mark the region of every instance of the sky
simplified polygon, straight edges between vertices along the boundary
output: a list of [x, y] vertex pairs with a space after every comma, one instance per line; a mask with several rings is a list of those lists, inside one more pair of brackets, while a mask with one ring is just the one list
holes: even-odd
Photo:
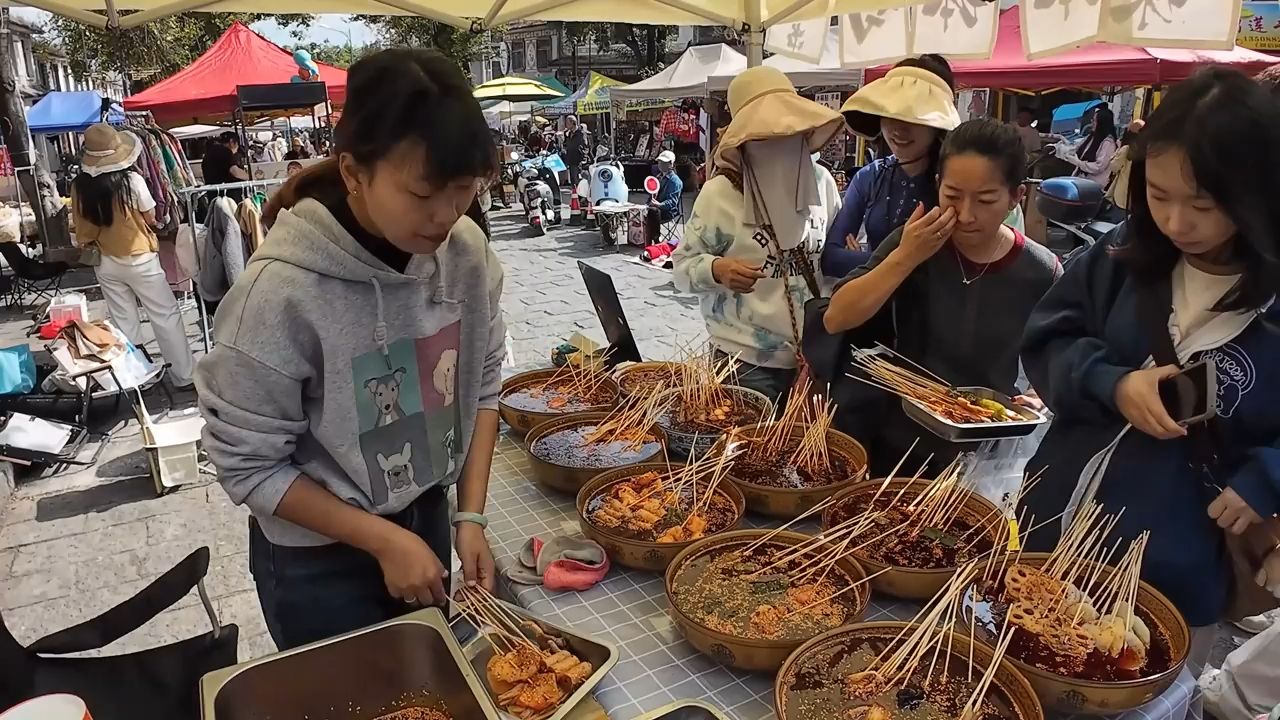
[[[321, 14], [316, 16], [316, 21], [307, 31], [304, 36], [304, 41], [321, 43], [328, 42], [340, 45], [346, 44], [348, 38], [347, 33], [350, 28], [350, 41], [357, 47], [369, 44], [374, 38], [372, 30], [362, 23], [352, 21], [350, 15], [338, 14]], [[253, 29], [279, 45], [288, 47], [293, 45], [295, 41], [289, 31], [281, 27], [273, 21], [264, 21], [252, 24]], [[50, 17], [47, 12], [30, 8], [13, 8], [10, 13], [19, 18], [40, 23], [44, 22]]]

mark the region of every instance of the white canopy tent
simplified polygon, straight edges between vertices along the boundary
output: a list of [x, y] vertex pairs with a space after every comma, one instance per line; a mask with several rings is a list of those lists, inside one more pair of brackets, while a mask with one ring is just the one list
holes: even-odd
[[746, 69], [748, 64], [745, 56], [723, 43], [690, 47], [670, 66], [649, 78], [636, 83], [611, 89], [611, 99], [618, 101], [645, 99], [671, 99], [693, 97], [706, 97], [708, 93], [708, 80], [714, 76], [732, 77]]
[[[776, 68], [786, 74], [796, 88], [819, 86], [856, 88], [862, 83], [863, 71], [859, 69], [841, 67], [840, 30], [837, 26], [828, 29], [826, 41], [818, 63], [810, 63], [780, 55], [775, 55], [763, 61], [764, 65]], [[735, 73], [716, 73], [707, 79], [707, 91], [725, 92]]]
[[514, 103], [507, 101], [502, 101], [482, 111], [489, 127], [497, 129], [509, 124], [519, 122], [530, 118], [536, 103], [532, 102], [522, 102]]

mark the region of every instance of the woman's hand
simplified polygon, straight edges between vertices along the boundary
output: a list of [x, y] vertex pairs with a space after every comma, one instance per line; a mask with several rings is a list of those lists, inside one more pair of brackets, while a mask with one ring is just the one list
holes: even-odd
[[465, 580], [468, 586], [480, 586], [492, 593], [496, 590], [495, 563], [484, 529], [475, 523], [467, 522], [458, 522], [456, 536], [457, 552], [461, 560]]
[[1280, 598], [1280, 546], [1270, 552], [1264, 559], [1261, 567], [1255, 576], [1255, 582], [1261, 587], [1272, 593], [1275, 597]]
[[[1209, 516], [1217, 521], [1218, 526], [1236, 535], [1243, 534], [1249, 526], [1262, 521], [1262, 519], [1233, 488], [1228, 487], [1211, 503], [1208, 509]], [[1280, 583], [1280, 572], [1273, 578], [1273, 582]]]
[[957, 217], [952, 207], [945, 210], [934, 208], [925, 213], [923, 204], [919, 203], [904, 227], [897, 252], [914, 267], [919, 266], [935, 254], [946, 242], [954, 229]]
[[1017, 396], [1013, 398], [1013, 402], [1017, 404], [1037, 411], [1042, 412], [1047, 408], [1034, 389], [1028, 389], [1026, 393]]
[[1114, 391], [1114, 399], [1118, 409], [1128, 422], [1141, 431], [1158, 439], [1171, 439], [1185, 436], [1188, 431], [1170, 417], [1159, 394], [1158, 386], [1161, 381], [1174, 377], [1182, 370], [1175, 364], [1132, 371], [1121, 378]]
[[383, 571], [385, 584], [390, 595], [407, 603], [416, 603], [426, 606], [443, 606], [448, 599], [443, 583], [449, 574], [431, 548], [416, 534], [398, 526], [394, 526], [374, 555]]
[[765, 277], [761, 267], [749, 264], [736, 259], [723, 257], [714, 259], [711, 268], [713, 277], [716, 282], [737, 293], [743, 294], [752, 292], [756, 281]]

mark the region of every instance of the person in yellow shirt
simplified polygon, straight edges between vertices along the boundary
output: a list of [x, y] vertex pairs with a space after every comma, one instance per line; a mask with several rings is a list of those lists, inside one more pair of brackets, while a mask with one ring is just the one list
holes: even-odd
[[130, 342], [139, 347], [144, 344], [138, 309], [139, 303], [145, 309], [165, 362], [170, 365], [170, 378], [175, 388], [184, 389], [193, 386], [194, 361], [184, 328], [182, 316], [159, 259], [156, 235], [153, 230], [156, 203], [143, 177], [132, 169], [141, 152], [141, 140], [131, 132], [117, 130], [101, 122], [86, 129], [80, 174], [73, 180], [71, 189], [76, 229], [76, 243], [82, 247], [93, 245], [100, 251], [100, 262], [94, 269], [112, 320]]

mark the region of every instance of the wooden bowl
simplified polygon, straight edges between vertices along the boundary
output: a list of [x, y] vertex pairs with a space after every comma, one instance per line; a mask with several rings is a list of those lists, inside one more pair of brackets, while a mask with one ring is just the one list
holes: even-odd
[[[682, 550], [693, 544], [697, 540], [675, 543], [662, 543], [637, 540], [615, 534], [611, 530], [594, 525], [587, 518], [587, 507], [593, 497], [614, 483], [649, 472], [663, 473], [682, 466], [663, 463], [645, 463], [607, 471], [597, 475], [579, 491], [576, 504], [581, 528], [584, 536], [599, 543], [606, 551], [611, 560], [623, 566], [641, 570], [663, 572]], [[731, 483], [721, 483], [716, 490], [717, 494], [728, 498], [736, 509], [736, 515], [728, 527], [707, 537], [734, 530], [740, 523], [745, 510], [745, 502], [741, 493]]]
[[[681, 459], [695, 458], [704, 454], [724, 435], [724, 431], [713, 433], [689, 433], [668, 427], [669, 415], [665, 412], [659, 416], [658, 423], [666, 434], [669, 451], [673, 457]], [[759, 408], [760, 412], [757, 420], [773, 416], [773, 403], [767, 396], [749, 388], [738, 386], [725, 386], [726, 390], [745, 397], [749, 403]], [[664, 396], [664, 400], [670, 399], [679, 392], [674, 390]]]
[[[845, 488], [860, 481], [866, 475], [868, 464], [866, 450], [857, 440], [839, 431], [829, 430], [828, 435], [828, 447], [849, 459], [852, 465], [859, 468], [856, 474], [844, 480], [829, 485], [810, 488], [777, 488], [749, 482], [740, 478], [730, 469], [728, 478], [744, 495], [749, 509], [756, 513], [784, 519], [793, 519]], [[744, 438], [756, 438], [778, 424], [770, 422], [739, 429], [737, 436]], [[791, 429], [791, 438], [798, 439], [804, 435], [804, 428], [797, 426]], [[714, 450], [723, 450], [728, 441], [724, 435], [714, 445]]]
[[626, 386], [628, 375], [639, 371], [659, 369], [673, 370], [680, 367], [682, 363], [666, 361], [647, 361], [628, 365], [614, 372], [614, 378], [618, 383], [623, 399], [628, 399], [635, 394], [635, 388], [629, 390]]
[[[1190, 647], [1190, 633], [1186, 621], [1166, 597], [1146, 582], [1140, 582], [1136, 603], [1155, 623], [1147, 622], [1152, 634], [1162, 633], [1170, 645], [1171, 666], [1166, 670], [1153, 676], [1136, 680], [1111, 682], [1076, 679], [1041, 669], [1007, 654], [1006, 659], [1025, 676], [1047, 710], [1062, 713], [1100, 715], [1112, 715], [1129, 711], [1145, 704], [1162, 694], [1178, 677], [1187, 659]], [[986, 602], [977, 602], [976, 588], [970, 587], [965, 596], [963, 622], [968, 623], [976, 613], [977, 638], [980, 646], [994, 645], [994, 634], [988, 623], [992, 620]], [[1049, 557], [1049, 553], [1024, 553], [1017, 562], [1036, 567], [1042, 566]], [[1108, 565], [1100, 571], [1100, 580], [1109, 577], [1115, 570]], [[1097, 568], [1092, 563], [1084, 567]]]
[[[681, 568], [694, 558], [721, 548], [747, 545], [768, 534], [768, 530], [739, 530], [719, 534], [697, 541], [682, 551], [668, 567], [665, 574], [666, 593], [673, 620], [687, 641], [703, 654], [727, 667], [754, 672], [777, 672], [789, 655], [804, 643], [805, 639], [787, 640], [743, 638], [710, 629], [683, 612], [675, 601], [674, 585]], [[855, 598], [853, 620], [861, 619], [870, 602], [870, 591], [865, 583], [849, 593]], [[866, 573], [853, 559], [845, 557], [837, 562], [837, 566], [855, 582], [866, 577]], [[785, 531], [777, 533], [770, 541], [791, 546], [812, 539], [804, 534]]]
[[608, 468], [582, 468], [564, 465], [541, 458], [533, 452], [533, 446], [540, 439], [552, 433], [579, 425], [598, 424], [610, 414], [605, 412], [575, 412], [548, 420], [537, 425], [526, 435], [524, 447], [531, 460], [533, 480], [542, 487], [559, 492], [575, 494], [594, 477], [604, 471], [627, 467], [663, 458], [666, 441], [662, 430], [657, 425], [650, 427], [650, 432], [656, 437], [660, 447], [650, 455], [641, 457], [631, 462]]
[[502, 419], [518, 437], [525, 437], [533, 427], [545, 421], [577, 412], [606, 411], [616, 407], [620, 399], [620, 393], [616, 381], [611, 377], [604, 380], [603, 386], [611, 391], [611, 399], [608, 404], [562, 411], [535, 411], [518, 409], [507, 404], [506, 397], [508, 393], [532, 385], [549, 380], [559, 372], [559, 368], [546, 368], [517, 374], [503, 381], [499, 401], [499, 412]]
[[[847, 643], [860, 644], [860, 641], [880, 639], [891, 641], [910, 624], [903, 622], [870, 622], [843, 626], [818, 636], [803, 645], [787, 659], [775, 681], [774, 707], [778, 720], [810, 720], [802, 711], [788, 707], [788, 690], [805, 658], [814, 653], [823, 652]], [[1000, 700], [1000, 704], [1011, 707], [1016, 717], [1008, 720], [1045, 720], [1044, 710], [1030, 683], [1007, 658], [1001, 661], [986, 697]], [[974, 664], [978, 670], [984, 670], [989, 666], [993, 656], [992, 650], [981, 643], [974, 644], [966, 634], [957, 631], [947, 639], [952, 658], [968, 661], [971, 645]]]
[[[888, 568], [888, 570], [869, 581], [873, 589], [896, 598], [912, 600], [927, 600], [934, 597], [951, 579], [958, 568], [922, 569], [898, 566], [890, 566], [867, 557], [863, 550], [854, 551], [854, 557], [871, 575]], [[1003, 538], [1002, 527], [992, 521], [1000, 516], [995, 505], [978, 494], [966, 491], [967, 496], [959, 512], [961, 518], [975, 525], [984, 521], [989, 524], [985, 531], [993, 543], [998, 545]], [[861, 501], [863, 505], [872, 497], [883, 481], [878, 479], [861, 482], [838, 493], [834, 502], [823, 512], [822, 525], [824, 531], [832, 527], [835, 509], [846, 504]], [[930, 480], [901, 478], [891, 480], [884, 494], [893, 495], [910, 485], [903, 498], [913, 498], [925, 489]]]

